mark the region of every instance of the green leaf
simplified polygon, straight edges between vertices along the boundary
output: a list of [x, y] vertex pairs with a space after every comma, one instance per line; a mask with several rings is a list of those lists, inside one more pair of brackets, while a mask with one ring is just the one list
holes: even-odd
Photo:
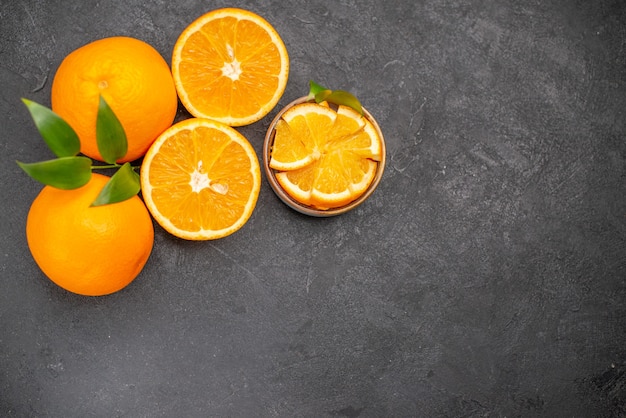
[[[359, 101], [355, 96], [350, 93], [346, 91], [340, 90], [334, 90], [329, 94], [325, 94], [326, 92], [320, 92], [320, 98], [323, 97], [318, 103], [325, 100], [330, 103], [333, 103], [337, 105], [343, 105], [348, 106], [352, 108], [357, 111], [361, 115], [363, 115], [363, 110], [361, 105]], [[316, 95], [316, 102], [318, 98]]]
[[120, 202], [128, 199], [136, 195], [140, 189], [140, 181], [139, 176], [133, 169], [128, 161], [115, 173], [103, 188], [96, 199], [92, 204], [92, 206], [98, 206]]
[[81, 156], [68, 156], [46, 161], [31, 163], [23, 163], [18, 161], [17, 164], [32, 178], [44, 184], [61, 189], [74, 189], [84, 185], [91, 179], [91, 167], [92, 163], [91, 159]]
[[30, 100], [22, 98], [23, 103], [26, 105], [37, 128], [47, 145], [57, 157], [62, 157], [73, 156], [79, 153], [80, 149], [80, 142], [78, 136], [70, 125], [58, 115], [48, 108]]
[[315, 98], [316, 95], [321, 92], [328, 89], [318, 84], [312, 80], [310, 80], [310, 89], [308, 97], [311, 99]]
[[320, 103], [324, 101], [331, 95], [333, 91], [328, 89], [318, 92], [314, 97], [315, 101], [318, 103]]
[[119, 120], [102, 96], [100, 96], [96, 125], [96, 137], [98, 149], [104, 161], [110, 164], [112, 164], [126, 155], [128, 147], [126, 135], [122, 126]]
[[310, 90], [308, 96], [309, 100], [315, 99], [316, 103], [320, 103], [325, 101], [338, 105], [343, 105], [351, 107], [361, 115], [363, 115], [363, 109], [358, 99], [352, 94], [343, 90], [331, 90], [324, 87], [311, 80], [310, 83]]

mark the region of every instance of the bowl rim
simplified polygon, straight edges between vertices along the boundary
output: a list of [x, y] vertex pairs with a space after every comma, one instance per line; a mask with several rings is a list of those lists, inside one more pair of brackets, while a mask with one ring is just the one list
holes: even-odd
[[298, 202], [282, 189], [275, 176], [276, 171], [269, 166], [270, 154], [274, 139], [276, 125], [284, 113], [292, 107], [302, 103], [315, 101], [307, 96], [303, 96], [294, 100], [286, 105], [277, 113], [267, 129], [263, 145], [263, 166], [266, 177], [272, 189], [282, 202], [294, 210], [303, 214], [315, 217], [331, 217], [345, 213], [357, 207], [367, 200], [377, 187], [383, 175], [386, 163], [386, 148], [384, 136], [376, 120], [366, 108], [362, 108], [364, 116], [370, 121], [380, 137], [382, 154], [381, 160], [377, 162], [377, 169], [376, 174], [372, 182], [363, 194], [353, 201], [346, 205], [325, 210], [316, 209]]

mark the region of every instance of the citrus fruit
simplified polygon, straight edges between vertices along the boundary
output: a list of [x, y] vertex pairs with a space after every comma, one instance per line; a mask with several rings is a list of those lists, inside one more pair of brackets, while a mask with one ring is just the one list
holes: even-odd
[[253, 147], [240, 133], [230, 126], [209, 119], [191, 118], [171, 126], [159, 137], [147, 152], [141, 167], [141, 184], [143, 197], [152, 215], [165, 230], [180, 238], [192, 240], [206, 240], [224, 237], [240, 229], [250, 217], [256, 204], [261, 184], [260, 166]]
[[91, 296], [101, 296], [121, 290], [134, 280], [146, 263], [152, 250], [154, 233], [152, 221], [146, 207], [138, 196], [119, 203], [94, 207], [90, 206], [109, 178], [103, 175], [94, 173], [86, 185], [74, 190], [61, 190], [46, 185], [32, 203], [27, 219], [26, 232], [28, 245], [34, 259], [45, 275], [62, 288], [74, 293]]
[[375, 128], [369, 120], [351, 108], [341, 105], [335, 109], [325, 104], [307, 102], [298, 104], [286, 111], [276, 125], [274, 141], [271, 150], [269, 167], [276, 171], [275, 178], [286, 193], [299, 202], [323, 210], [343, 206], [355, 200], [366, 191], [376, 176], [379, 162], [382, 157], [382, 141]]
[[158, 135], [171, 125], [176, 115], [178, 103], [177, 95], [168, 64], [152, 46], [140, 40], [128, 37], [109, 37], [86, 44], [67, 55], [61, 63], [54, 77], [51, 90], [51, 99], [52, 109], [70, 124], [79, 136], [81, 143], [81, 152], [90, 157], [102, 161], [102, 157], [98, 149], [96, 139], [96, 120], [100, 94], [104, 98], [114, 112], [124, 128], [128, 143], [128, 153], [119, 162], [132, 161], [142, 156]]
[[284, 91], [287, 82], [289, 70], [289, 60], [286, 48], [278, 33], [265, 19], [250, 11], [234, 8], [224, 8], [208, 12], [194, 21], [181, 33], [174, 46], [172, 61], [172, 73], [181, 102], [193, 116], [216, 120], [231, 126], [242, 126], [255, 122], [271, 111], [278, 102]]

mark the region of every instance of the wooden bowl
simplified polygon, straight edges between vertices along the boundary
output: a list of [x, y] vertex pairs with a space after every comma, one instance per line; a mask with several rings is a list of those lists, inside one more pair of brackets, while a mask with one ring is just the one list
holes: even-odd
[[372, 182], [366, 191], [355, 200], [344, 206], [323, 210], [312, 207], [298, 202], [282, 189], [275, 176], [276, 171], [269, 167], [270, 156], [275, 136], [275, 129], [276, 125], [286, 111], [292, 107], [298, 104], [313, 100], [309, 100], [306, 96], [297, 99], [290, 103], [280, 110], [273, 120], [268, 129], [264, 140], [263, 153], [263, 166], [266, 176], [271, 187], [277, 196], [289, 207], [299, 212], [310, 216], [319, 217], [327, 217], [339, 215], [347, 212], [355, 208], [367, 200], [377, 187], [382, 177], [385, 168], [386, 154], [385, 140], [378, 124], [371, 114], [363, 107], [364, 116], [372, 123], [381, 140], [382, 152], [381, 160], [377, 163], [378, 165], [376, 174]]

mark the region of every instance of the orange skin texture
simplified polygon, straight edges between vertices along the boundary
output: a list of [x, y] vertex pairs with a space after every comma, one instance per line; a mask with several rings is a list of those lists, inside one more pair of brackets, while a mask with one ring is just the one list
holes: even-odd
[[101, 296], [119, 291], [132, 282], [144, 267], [152, 250], [154, 239], [154, 232], [152, 220], [142, 200], [137, 196], [119, 203], [95, 207], [89, 207], [109, 178], [103, 175], [94, 173], [88, 185], [72, 190], [61, 190], [46, 185], [33, 202], [28, 214], [26, 226], [27, 241], [33, 258], [46, 276], [60, 287], [77, 294], [89, 296]]
[[128, 143], [128, 153], [117, 162], [133, 161], [143, 156], [156, 137], [172, 124], [177, 112], [178, 100], [176, 91], [169, 66], [160, 54], [150, 45], [140, 40], [127, 37], [111, 37], [94, 41], [75, 50], [65, 57], [56, 73], [52, 84], [51, 95], [52, 110], [58, 114], [70, 124], [79, 136], [81, 143], [81, 152], [94, 159], [102, 161], [102, 157], [97, 147], [96, 136], [96, 121], [100, 94], [106, 100], [124, 127]]

